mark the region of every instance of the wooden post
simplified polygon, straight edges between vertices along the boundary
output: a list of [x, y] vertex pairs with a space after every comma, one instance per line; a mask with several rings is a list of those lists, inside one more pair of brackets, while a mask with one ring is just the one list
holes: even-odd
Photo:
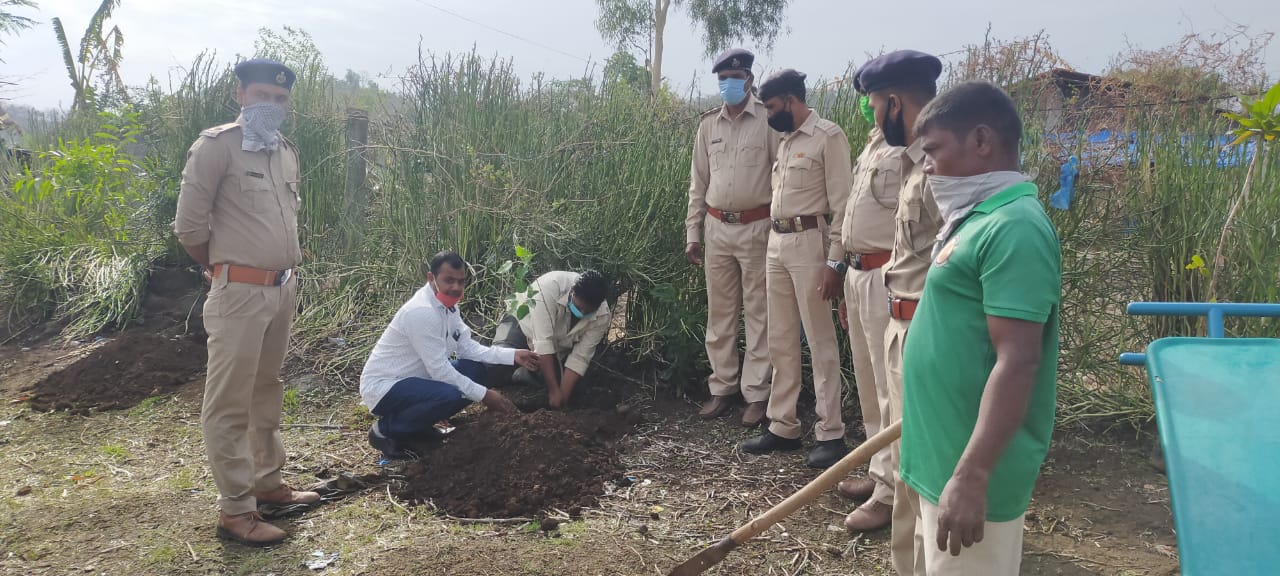
[[366, 148], [368, 144], [369, 119], [367, 110], [348, 108], [346, 130], [346, 183], [344, 199], [344, 209], [341, 231], [344, 248], [350, 251], [359, 245], [363, 231], [367, 201], [365, 184], [367, 169]]

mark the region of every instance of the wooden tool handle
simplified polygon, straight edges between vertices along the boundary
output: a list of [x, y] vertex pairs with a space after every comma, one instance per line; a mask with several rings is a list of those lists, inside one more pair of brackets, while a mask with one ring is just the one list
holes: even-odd
[[901, 421], [894, 424], [876, 434], [863, 443], [802, 488], [781, 502], [734, 531], [730, 536], [733, 542], [739, 545], [763, 532], [801, 507], [813, 501], [832, 486], [845, 478], [855, 468], [867, 462], [877, 453], [898, 439], [901, 434]]

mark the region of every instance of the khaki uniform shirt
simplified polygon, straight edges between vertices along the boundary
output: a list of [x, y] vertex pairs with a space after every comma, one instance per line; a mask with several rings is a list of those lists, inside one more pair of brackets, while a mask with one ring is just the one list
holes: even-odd
[[923, 293], [926, 275], [931, 264], [933, 246], [943, 222], [923, 171], [925, 158], [921, 140], [917, 139], [912, 145], [906, 148], [903, 158], [903, 170], [906, 175], [905, 185], [902, 189], [896, 214], [896, 229], [891, 259], [884, 272], [889, 295], [897, 298], [918, 301]]
[[903, 183], [903, 157], [905, 148], [889, 146], [878, 129], [873, 128], [866, 146], [859, 157], [854, 171], [852, 192], [846, 206], [841, 237], [845, 250], [850, 253], [867, 254], [890, 252], [893, 246], [895, 231], [895, 215], [897, 211], [899, 193]]
[[598, 345], [608, 333], [611, 315], [607, 302], [602, 302], [599, 308], [589, 317], [581, 319], [570, 327], [573, 316], [568, 306], [572, 288], [580, 274], [564, 271], [555, 271], [544, 274], [534, 281], [533, 288], [538, 292], [533, 298], [534, 303], [525, 317], [519, 320], [520, 328], [528, 340], [531, 350], [539, 355], [554, 354], [562, 358], [568, 355], [564, 362], [564, 367], [580, 375], [585, 375]]
[[829, 239], [827, 260], [843, 260], [845, 250], [840, 239], [845, 213], [845, 209], [852, 185], [850, 145], [843, 131], [837, 124], [822, 118], [811, 108], [808, 118], [794, 131], [783, 137], [772, 173], [772, 187], [771, 218], [785, 219], [801, 216], [833, 216], [828, 230]]
[[768, 127], [765, 105], [752, 96], [743, 112], [736, 118], [731, 117], [726, 105], [708, 112], [701, 117], [695, 139], [691, 167], [688, 210], [685, 224], [687, 242], [700, 242], [702, 226], [708, 206], [727, 212], [741, 212], [769, 204], [771, 197], [770, 170], [775, 160], [781, 135]]
[[208, 243], [210, 264], [233, 264], [269, 270], [284, 270], [300, 265], [302, 258], [298, 234], [298, 211], [301, 203], [299, 162], [296, 148], [281, 137], [278, 151], [242, 151], [241, 118], [234, 122], [205, 130], [190, 148], [184, 170], [173, 229], [182, 245], [195, 246]]

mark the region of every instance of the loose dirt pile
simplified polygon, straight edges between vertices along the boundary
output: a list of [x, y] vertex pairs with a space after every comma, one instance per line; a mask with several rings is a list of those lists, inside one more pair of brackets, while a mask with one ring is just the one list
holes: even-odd
[[147, 397], [171, 393], [188, 382], [206, 366], [207, 353], [202, 341], [196, 337], [172, 339], [148, 332], [125, 332], [63, 369], [52, 373], [28, 389], [31, 408], [39, 411], [67, 410], [80, 415], [93, 410], [118, 410], [133, 407]]
[[603, 491], [603, 482], [620, 479], [624, 470], [614, 443], [638, 422], [638, 417], [605, 410], [586, 409], [567, 412], [539, 411], [529, 414], [502, 415], [486, 411], [473, 422], [464, 422], [439, 445], [427, 448], [423, 458], [407, 468], [405, 484], [399, 495], [406, 500], [421, 502], [431, 500], [437, 507], [454, 516], [473, 518], [531, 516], [551, 508], [569, 511], [594, 504]]

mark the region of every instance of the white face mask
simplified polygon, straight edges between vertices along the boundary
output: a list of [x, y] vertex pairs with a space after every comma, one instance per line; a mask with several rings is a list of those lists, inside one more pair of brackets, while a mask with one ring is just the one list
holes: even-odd
[[279, 130], [287, 116], [287, 112], [283, 106], [268, 102], [263, 102], [243, 107], [241, 114], [244, 121], [243, 130], [242, 151], [276, 150], [278, 146]]
[[988, 198], [1009, 187], [1030, 180], [1025, 174], [1013, 171], [999, 171], [964, 177], [937, 176], [931, 175], [926, 178], [944, 223], [937, 237], [933, 252], [935, 257], [942, 246], [954, 230], [973, 208]]

